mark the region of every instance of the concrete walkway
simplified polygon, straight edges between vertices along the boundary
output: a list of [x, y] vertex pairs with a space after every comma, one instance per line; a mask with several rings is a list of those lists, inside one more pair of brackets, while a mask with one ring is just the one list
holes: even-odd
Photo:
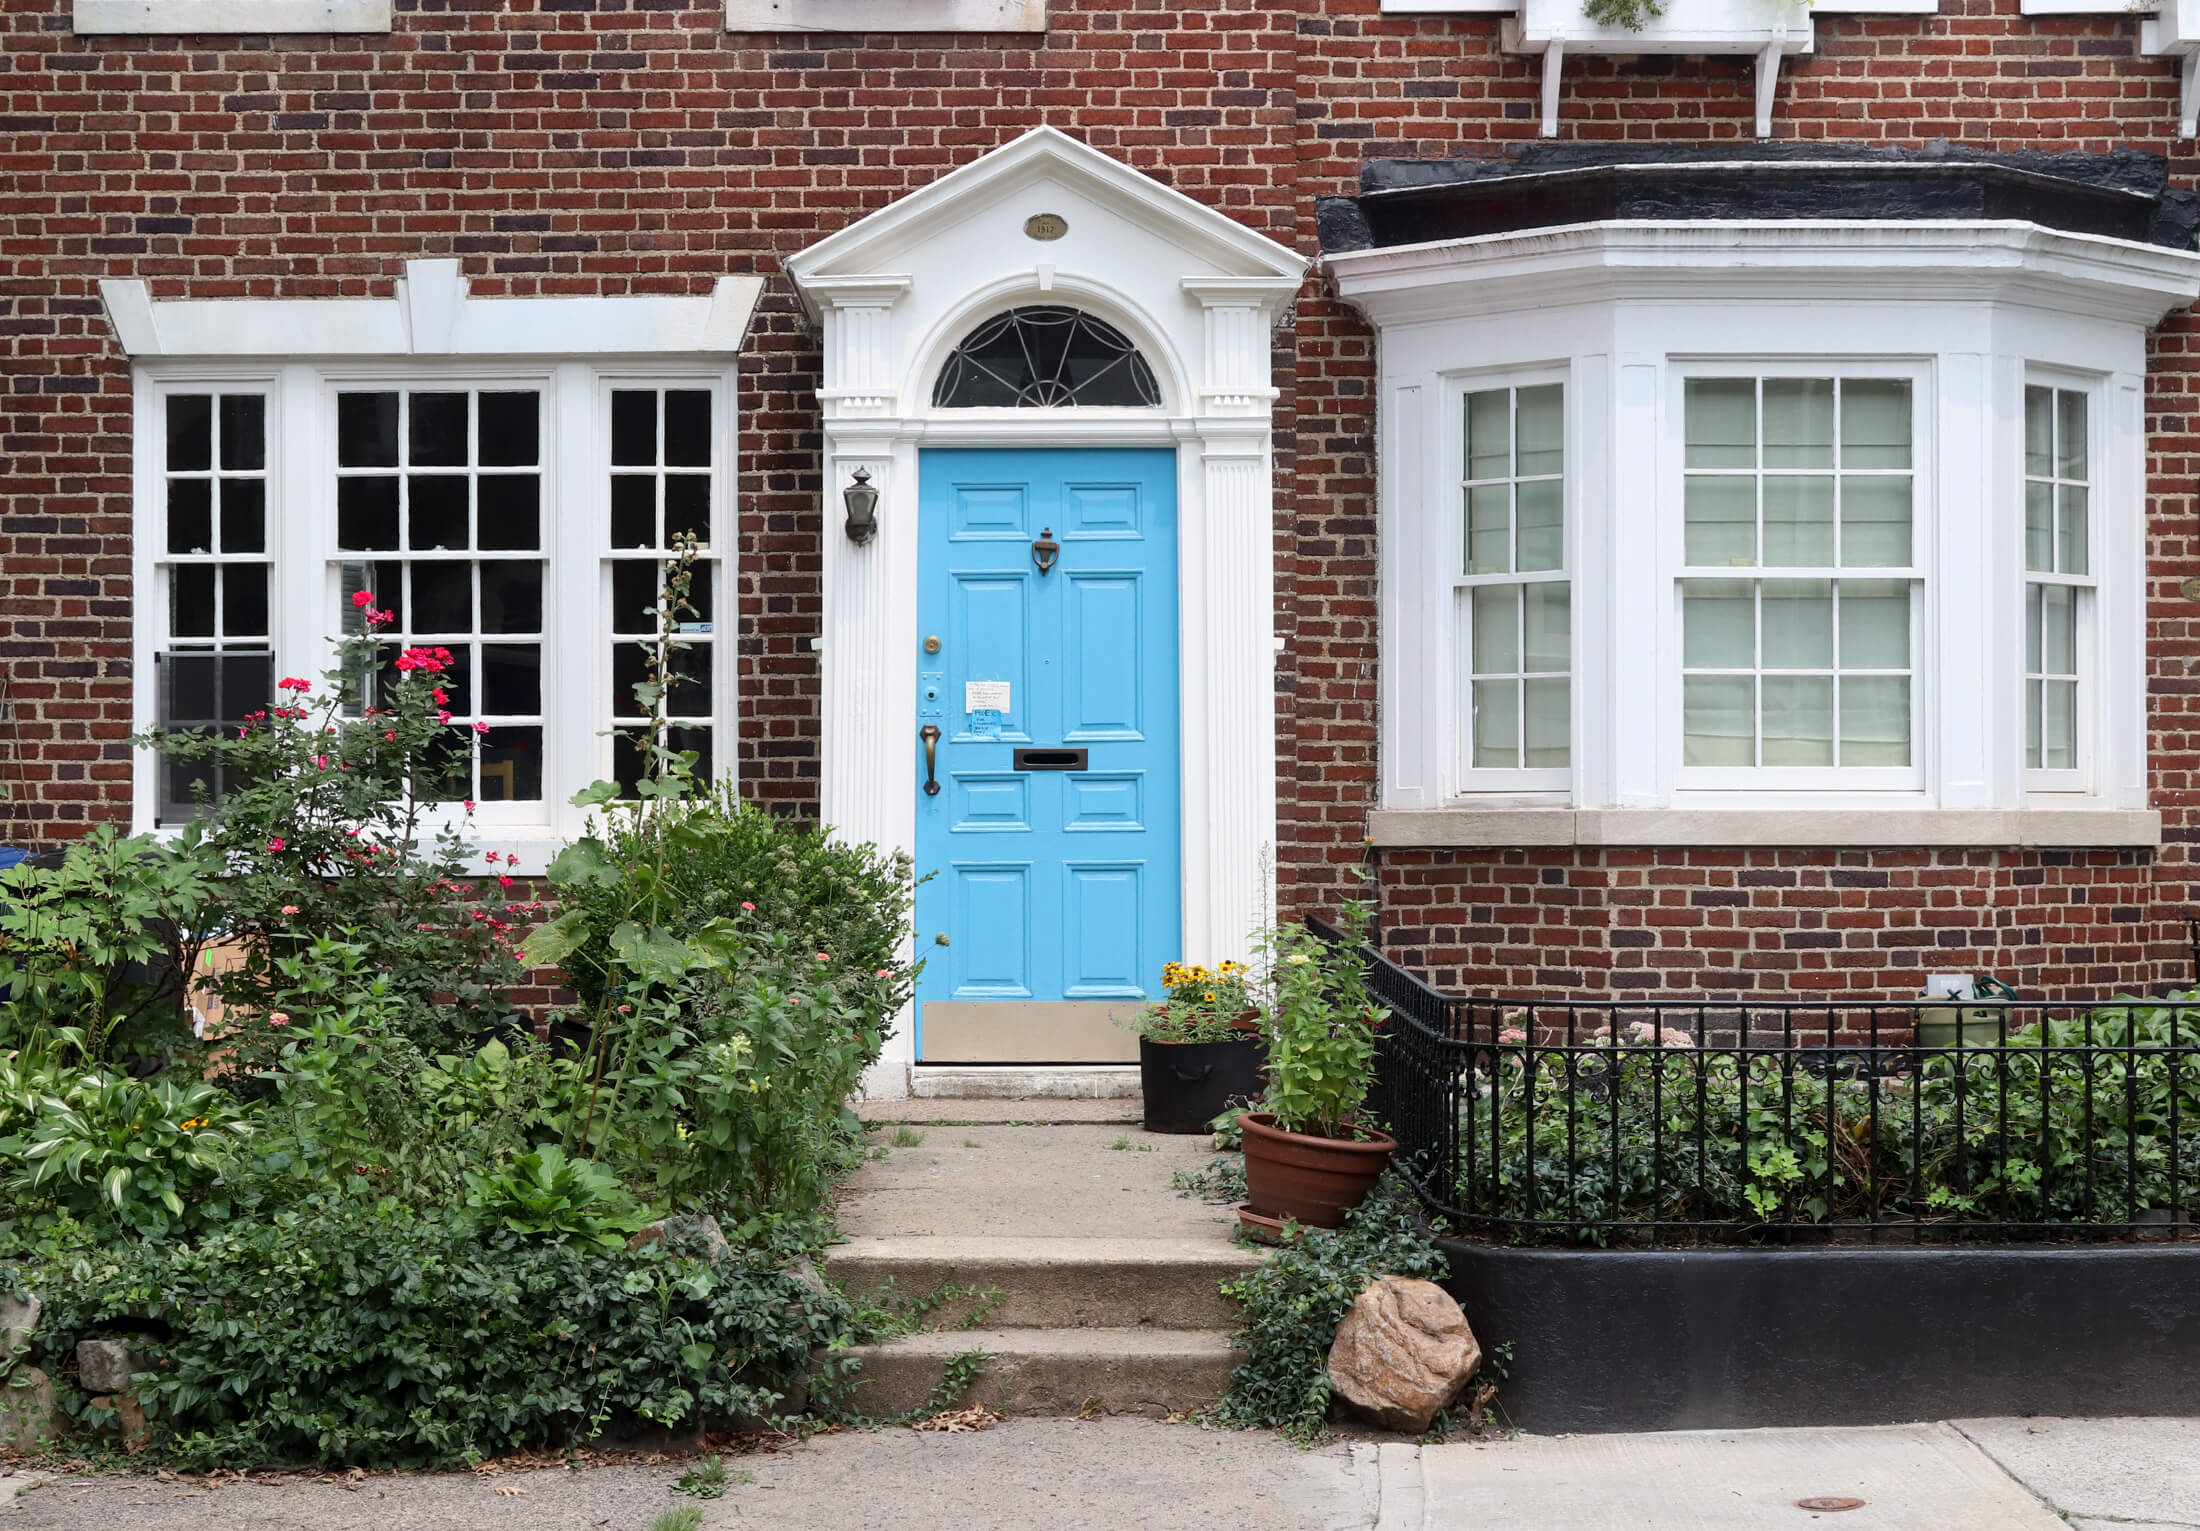
[[[732, 1481], [722, 1499], [699, 1502], [705, 1528], [786, 1531], [1190, 1531], [1217, 1526], [1286, 1531], [2049, 1531], [2192, 1531], [2200, 1526], [2200, 1420], [1983, 1420], [1876, 1428], [1534, 1438], [1436, 1446], [1366, 1441], [1303, 1453], [1267, 1436], [1116, 1417], [1108, 1420], [1019, 1419], [973, 1434], [920, 1434], [906, 1429], [827, 1435], [787, 1450], [729, 1459]], [[689, 1501], [671, 1494], [681, 1463], [587, 1470], [370, 1476], [354, 1488], [312, 1477], [219, 1487], [130, 1476], [59, 1478], [8, 1501], [20, 1478], [0, 1477], [0, 1527], [7, 1531], [544, 1531], [644, 1531], [658, 1512]], [[1798, 1499], [1861, 1498], [1862, 1507], [1840, 1512], [1799, 1508]]]

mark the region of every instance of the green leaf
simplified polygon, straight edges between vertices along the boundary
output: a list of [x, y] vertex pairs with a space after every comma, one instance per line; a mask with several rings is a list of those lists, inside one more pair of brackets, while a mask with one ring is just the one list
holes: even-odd
[[579, 887], [615, 880], [617, 873], [606, 847], [594, 837], [583, 837], [569, 845], [553, 860], [548, 870], [549, 879], [560, 886]]
[[584, 807], [601, 806], [618, 801], [621, 795], [620, 787], [614, 782], [599, 780], [572, 797], [570, 801], [573, 806]]
[[560, 962], [583, 944], [588, 934], [585, 912], [577, 909], [568, 911], [530, 933], [520, 949], [521, 960], [532, 965], [552, 965]]

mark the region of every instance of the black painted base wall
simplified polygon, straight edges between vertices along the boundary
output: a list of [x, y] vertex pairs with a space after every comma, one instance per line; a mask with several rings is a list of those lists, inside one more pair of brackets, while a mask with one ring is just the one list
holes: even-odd
[[1882, 1423], [2015, 1414], [2082, 1416], [2190, 1414], [2200, 1410], [2200, 1246], [1644, 1252], [1509, 1249], [1444, 1240], [1455, 1295], [1486, 1353], [1510, 1340], [1516, 1354], [1498, 1401], [1513, 1424], [1538, 1433]]

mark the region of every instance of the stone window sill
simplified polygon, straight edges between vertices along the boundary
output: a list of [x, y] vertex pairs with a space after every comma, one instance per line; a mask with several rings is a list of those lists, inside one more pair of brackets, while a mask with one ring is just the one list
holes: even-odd
[[726, 0], [726, 31], [733, 32], [802, 33], [871, 32], [1045, 32], [1047, 28], [1047, 0]]
[[2029, 808], [2017, 810], [1849, 809], [1580, 809], [1558, 807], [1458, 808], [1422, 811], [1377, 811], [1369, 816], [1369, 841], [1378, 847], [1451, 848], [1596, 847], [1932, 848], [1959, 847], [2062, 848], [2156, 847], [2162, 843], [2161, 816], [2155, 811], [2102, 808]]
[[392, 31], [392, 0], [74, 0], [72, 26], [77, 35], [238, 35], [384, 33]]

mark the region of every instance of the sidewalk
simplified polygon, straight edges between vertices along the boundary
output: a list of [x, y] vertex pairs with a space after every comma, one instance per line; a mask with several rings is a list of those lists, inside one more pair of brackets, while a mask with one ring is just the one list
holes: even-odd
[[[1427, 1447], [1364, 1442], [1302, 1453], [1267, 1436], [1117, 1417], [1098, 1421], [1018, 1419], [972, 1435], [919, 1434], [905, 1429], [823, 1436], [785, 1451], [731, 1458], [725, 1497], [699, 1503], [705, 1528], [786, 1531], [1320, 1531], [1940, 1531], [2192, 1531], [2200, 1526], [2200, 1420], [1983, 1420], [1863, 1429], [1743, 1431], [1520, 1439]], [[686, 1501], [670, 1494], [682, 1463], [591, 1470], [371, 1476], [353, 1490], [326, 1479], [204, 1487], [141, 1477], [62, 1478], [11, 1499], [20, 1478], [0, 1477], [0, 1531], [604, 1531], [645, 1531], [653, 1515]], [[1863, 1499], [1857, 1510], [1812, 1512], [1795, 1504], [1813, 1496]]]

